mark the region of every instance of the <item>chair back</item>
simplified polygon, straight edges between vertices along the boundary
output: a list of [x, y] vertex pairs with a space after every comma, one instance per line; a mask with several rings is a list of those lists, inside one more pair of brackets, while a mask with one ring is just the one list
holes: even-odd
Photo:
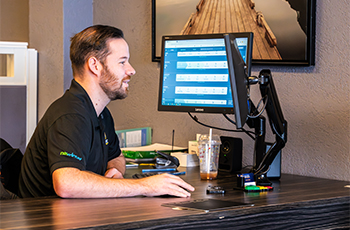
[[23, 155], [19, 149], [12, 148], [6, 141], [0, 138], [0, 172], [1, 186], [0, 184], [1, 199], [5, 199], [7, 196], [10, 200], [14, 198], [18, 195], [18, 184], [21, 167], [21, 163], [22, 161]]

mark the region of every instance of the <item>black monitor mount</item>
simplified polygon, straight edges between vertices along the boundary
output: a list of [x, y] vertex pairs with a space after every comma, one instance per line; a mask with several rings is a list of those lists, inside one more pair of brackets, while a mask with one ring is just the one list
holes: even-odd
[[254, 163], [252, 173], [254, 173], [256, 181], [258, 185], [271, 185], [271, 182], [267, 178], [266, 174], [275, 158], [280, 151], [285, 145], [287, 141], [287, 121], [284, 119], [270, 70], [266, 69], [261, 70], [258, 77], [249, 77], [249, 85], [259, 83], [261, 95], [265, 102], [265, 106], [271, 129], [275, 137], [275, 141], [268, 151], [266, 148], [265, 136], [266, 132], [266, 118], [259, 113], [252, 102], [250, 100], [251, 109], [252, 113], [250, 117], [247, 121], [247, 125], [255, 130]]

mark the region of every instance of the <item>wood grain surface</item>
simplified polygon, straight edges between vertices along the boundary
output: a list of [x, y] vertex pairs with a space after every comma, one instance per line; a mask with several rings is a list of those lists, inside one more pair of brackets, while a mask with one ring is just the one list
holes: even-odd
[[[190, 198], [160, 197], [145, 197], [102, 199], [63, 199], [56, 197], [32, 198], [1, 201], [0, 218], [0, 229], [66, 229], [89, 228], [114, 229], [194, 229], [198, 228], [205, 229], [249, 229], [256, 227], [263, 229], [308, 229], [313, 228], [326, 229], [350, 227], [350, 189], [345, 187], [349, 182], [283, 174], [280, 180], [273, 182], [274, 190], [269, 192], [255, 193], [248, 193], [233, 189], [236, 184], [236, 175], [220, 172], [217, 180], [209, 181], [200, 180], [198, 167], [188, 168], [179, 167], [179, 171], [186, 171], [186, 175], [181, 176], [184, 180], [193, 185], [196, 189]], [[162, 206], [162, 204], [209, 198], [249, 203], [253, 203], [254, 207], [248, 207], [208, 212], [188, 210], [175, 210], [171, 208]], [[207, 185], [216, 185], [226, 188], [225, 195], [206, 194]], [[128, 169], [125, 177], [130, 177], [141, 169]]]

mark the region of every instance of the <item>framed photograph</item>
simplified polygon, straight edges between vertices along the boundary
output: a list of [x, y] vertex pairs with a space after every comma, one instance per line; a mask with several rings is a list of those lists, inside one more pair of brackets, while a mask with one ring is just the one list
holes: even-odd
[[254, 32], [253, 53], [253, 57], [252, 64], [271, 65], [295, 65], [310, 66], [315, 64], [315, 26], [316, 0], [152, 0], [152, 61], [160, 61], [162, 35], [212, 34], [213, 33]]

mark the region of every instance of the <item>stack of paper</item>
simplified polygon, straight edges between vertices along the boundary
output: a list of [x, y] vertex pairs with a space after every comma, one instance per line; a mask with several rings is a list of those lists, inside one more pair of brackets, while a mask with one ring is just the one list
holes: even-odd
[[170, 152], [174, 151], [176, 152], [180, 151], [184, 151], [188, 148], [184, 147], [180, 147], [163, 144], [156, 143], [151, 145], [136, 147], [131, 147], [121, 148], [123, 154], [126, 158], [133, 159], [154, 159], [157, 155], [156, 151], [166, 152]]

